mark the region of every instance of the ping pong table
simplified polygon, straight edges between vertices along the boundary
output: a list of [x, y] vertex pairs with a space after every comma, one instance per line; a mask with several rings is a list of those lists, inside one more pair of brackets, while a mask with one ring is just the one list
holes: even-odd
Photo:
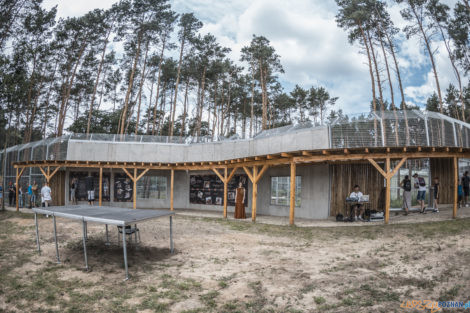
[[170, 252], [174, 253], [173, 236], [173, 223], [172, 218], [175, 212], [168, 210], [133, 209], [103, 206], [75, 205], [73, 206], [59, 206], [51, 207], [33, 208], [35, 218], [36, 238], [37, 248], [39, 255], [41, 252], [39, 234], [38, 220], [37, 215], [40, 214], [52, 216], [54, 237], [55, 243], [57, 263], [60, 263], [57, 235], [56, 217], [60, 217], [80, 221], [82, 222], [83, 238], [83, 244], [85, 264], [85, 269], [89, 271], [86, 245], [87, 237], [87, 222], [106, 224], [106, 233], [107, 243], [109, 238], [108, 231], [108, 225], [113, 225], [122, 227], [123, 235], [123, 251], [125, 271], [125, 280], [129, 280], [127, 253], [125, 228], [129, 225], [151, 219], [169, 216], [170, 226]]

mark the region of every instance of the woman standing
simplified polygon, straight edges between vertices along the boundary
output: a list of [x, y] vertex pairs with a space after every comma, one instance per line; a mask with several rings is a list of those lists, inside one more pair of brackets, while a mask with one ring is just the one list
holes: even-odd
[[242, 181], [241, 183], [240, 181], [239, 186], [236, 190], [235, 203], [235, 209], [234, 218], [237, 219], [244, 219], [246, 218], [245, 211], [245, 203], [244, 205], [245, 199], [245, 189], [243, 186]]
[[405, 211], [405, 215], [408, 215], [409, 213], [409, 209], [411, 206], [411, 188], [412, 190], [411, 180], [410, 180], [408, 175], [407, 174], [400, 184], [404, 191], [403, 192], [403, 202], [402, 207]]
[[436, 177], [434, 179], [434, 184], [433, 188], [434, 194], [434, 200], [433, 211], [434, 213], [438, 213], [439, 212], [438, 205], [440, 194], [440, 190], [439, 179], [440, 178]]

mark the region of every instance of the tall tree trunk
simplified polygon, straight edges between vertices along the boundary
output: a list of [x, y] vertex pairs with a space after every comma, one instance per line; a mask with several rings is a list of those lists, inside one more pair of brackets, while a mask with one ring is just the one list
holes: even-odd
[[267, 98], [266, 87], [266, 83], [264, 79], [264, 71], [261, 58], [257, 61], [259, 62], [260, 76], [260, 80], [262, 91], [262, 130], [268, 129], [267, 128], [267, 101], [266, 96]]
[[132, 68], [128, 86], [126, 93], [122, 116], [121, 119], [120, 134], [123, 135], [124, 133], [124, 129], [126, 121], [127, 113], [129, 102], [131, 92], [133, 85], [134, 77], [140, 53], [141, 42], [142, 38], [142, 31], [139, 31], [137, 42], [137, 46], [136, 53], [134, 60], [133, 66]]
[[440, 109], [440, 113], [442, 114], [444, 113], [443, 108], [443, 103], [440, 86], [438, 77], [437, 70], [435, 63], [433, 52], [430, 45], [429, 39], [425, 31], [423, 26], [422, 21], [418, 16], [418, 15], [414, 6], [410, 6], [414, 15], [419, 26], [420, 31], [423, 37], [425, 44], [431, 63], [435, 79], [436, 85], [436, 87], [438, 94]]
[[203, 71], [201, 83], [201, 87], [200, 104], [199, 103], [200, 108], [198, 117], [197, 121], [197, 125], [196, 129], [198, 130], [196, 132], [198, 139], [201, 135], [202, 114], [204, 103], [205, 84], [206, 66], [204, 66]]
[[165, 35], [162, 44], [162, 48], [160, 54], [160, 58], [158, 68], [157, 87], [156, 97], [155, 102], [155, 107], [153, 113], [153, 121], [152, 134], [155, 135], [156, 123], [156, 117], [157, 107], [160, 90], [161, 77], [161, 73], [163, 61], [164, 52], [166, 44], [166, 37]]
[[[372, 62], [368, 44], [368, 41], [363, 29], [360, 23], [358, 22], [357, 24], [360, 30], [361, 34], [367, 54], [369, 67], [369, 71], [371, 79], [372, 95], [373, 97], [372, 101], [374, 114], [376, 111], [376, 100], [375, 81], [373, 71]], [[377, 146], [378, 142], [377, 141], [377, 121], [374, 116], [375, 145]]]
[[466, 122], [465, 113], [465, 104], [463, 96], [463, 92], [461, 76], [459, 71], [455, 63], [455, 59], [452, 53], [449, 41], [447, 39], [443, 30], [443, 28], [440, 23], [436, 21], [446, 48], [455, 75], [458, 83], [459, 89], [459, 99], [461, 103], [461, 107], [462, 121]]
[[407, 113], [407, 109], [405, 100], [404, 91], [402, 83], [401, 76], [397, 59], [395, 53], [394, 49], [394, 45], [388, 33], [385, 31], [385, 35], [387, 39], [388, 44], [394, 63], [398, 81], [401, 96], [401, 100], [400, 107], [403, 111], [405, 123], [406, 141], [406, 145], [410, 145], [410, 140], [409, 127]]
[[252, 80], [251, 100], [250, 125], [250, 138], [254, 137], [253, 136], [253, 131], [254, 113], [254, 89], [255, 81], [254, 76], [253, 74]]
[[101, 56], [101, 58], [93, 90], [90, 104], [89, 109], [88, 119], [87, 126], [86, 134], [88, 135], [90, 131], [91, 122], [93, 111], [94, 102], [100, 79], [100, 77], [102, 70], [105, 58], [106, 51], [109, 40], [109, 37], [111, 33], [112, 27], [110, 27], [106, 36]]
[[152, 83], [151, 85], [149, 99], [149, 103], [147, 111], [147, 124], [146, 135], [149, 135], [150, 133], [150, 125], [152, 108], [153, 90], [154, 85], [155, 83], [155, 79], [152, 79]]
[[179, 85], [182, 62], [183, 54], [185, 42], [185, 37], [183, 36], [181, 44], [179, 59], [179, 62], [177, 72], [174, 95], [173, 103], [174, 109], [172, 110], [170, 126], [170, 136], [173, 136], [173, 132], [175, 116], [176, 107], [177, 101], [178, 89]]
[[393, 84], [391, 78], [387, 55], [384, 46], [382, 37], [379, 38], [382, 51], [384, 58], [389, 85], [390, 89], [391, 101], [391, 106], [394, 114], [395, 120], [394, 130], [395, 132], [395, 138], [396, 146], [399, 146], [398, 122], [398, 118], [395, 104], [394, 99]]
[[186, 131], [187, 110], [187, 105], [189, 86], [189, 80], [190, 82], [189, 75], [186, 81], [185, 93], [183, 107], [182, 125], [182, 129], [180, 133], [180, 137], [184, 136], [184, 135]]
[[158, 135], [161, 135], [162, 129], [162, 125], [164, 122], [165, 113], [166, 103], [166, 82], [163, 83], [162, 93], [163, 91], [162, 98], [160, 104], [160, 114], [157, 128], [158, 132]]
[[142, 92], [143, 86], [145, 82], [146, 69], [148, 52], [149, 48], [150, 41], [147, 41], [145, 50], [145, 54], [143, 62], [143, 67], [142, 71], [141, 80], [139, 87], [138, 100], [137, 117], [136, 122], [135, 135], [139, 134], [138, 133], [139, 124], [140, 120], [140, 115], [142, 96]]
[[68, 104], [68, 101], [70, 96], [71, 90], [76, 73], [87, 45], [87, 43], [84, 43], [81, 48], [78, 55], [72, 74], [70, 78], [67, 82], [65, 86], [60, 108], [58, 118], [57, 133], [57, 137], [62, 136]]

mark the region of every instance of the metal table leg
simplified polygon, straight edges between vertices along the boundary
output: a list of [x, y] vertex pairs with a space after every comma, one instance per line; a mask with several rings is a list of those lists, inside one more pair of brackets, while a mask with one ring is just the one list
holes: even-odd
[[37, 249], [40, 256], [41, 253], [39, 237], [38, 222], [37, 216], [37, 213], [34, 213], [35, 223], [36, 233], [36, 237]]
[[[126, 243], [126, 236], [124, 232], [123, 233], [123, 237], [122, 235], [123, 241], [123, 253], [124, 257], [125, 275], [125, 280], [127, 280], [129, 279], [128, 270], [127, 252]], [[125, 231], [125, 226], [123, 226], [123, 230]]]
[[172, 216], [170, 216], [170, 252], [173, 253], [174, 253], [173, 235], [173, 229]]
[[87, 271], [89, 270], [87, 257], [86, 242], [86, 222], [84, 221], [82, 221], [83, 235], [83, 244], [84, 252], [85, 264], [85, 268]]
[[85, 222], [85, 238], [88, 242], [87, 229], [87, 222]]
[[109, 246], [110, 245], [109, 240], [108, 225], [107, 223], [106, 225], [106, 241], [105, 245]]
[[53, 216], [54, 231], [54, 235], [55, 243], [56, 253], [57, 263], [59, 264], [61, 263], [60, 260], [58, 246], [57, 233], [56, 222], [56, 218], [54, 214]]

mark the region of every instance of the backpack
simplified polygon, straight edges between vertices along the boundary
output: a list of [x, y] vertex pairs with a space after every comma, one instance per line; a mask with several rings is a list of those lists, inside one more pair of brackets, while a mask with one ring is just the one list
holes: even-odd
[[412, 187], [411, 189], [411, 180], [405, 180], [404, 185], [404, 190], [407, 191], [411, 191]]
[[423, 187], [427, 185], [426, 184], [424, 178], [420, 177], [418, 177], [418, 180], [419, 186]]
[[342, 214], [339, 213], [338, 215], [337, 213], [336, 220], [337, 221], [340, 222], [338, 221], [343, 221], [344, 218]]

